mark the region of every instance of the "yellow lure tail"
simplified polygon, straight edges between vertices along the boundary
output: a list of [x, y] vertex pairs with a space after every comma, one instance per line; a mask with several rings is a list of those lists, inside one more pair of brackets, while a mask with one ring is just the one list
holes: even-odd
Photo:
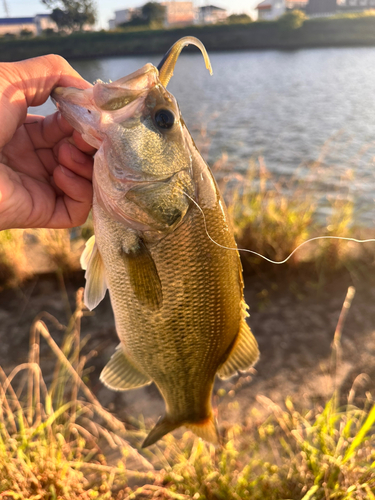
[[170, 80], [173, 75], [174, 68], [181, 52], [184, 47], [190, 44], [194, 45], [200, 49], [203, 55], [206, 67], [212, 76], [212, 67], [206, 50], [203, 44], [200, 40], [195, 37], [189, 36], [180, 39], [170, 48], [161, 61], [158, 66], [159, 75], [159, 79], [163, 86], [166, 88]]

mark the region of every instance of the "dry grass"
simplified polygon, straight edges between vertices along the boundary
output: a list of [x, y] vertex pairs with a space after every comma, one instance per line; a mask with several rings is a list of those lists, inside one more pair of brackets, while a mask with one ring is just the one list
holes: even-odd
[[[86, 313], [82, 304], [82, 289], [77, 292], [77, 307], [66, 328], [46, 313], [39, 314], [31, 329], [29, 362], [16, 367], [7, 377], [0, 369], [0, 499], [66, 500], [91, 499], [125, 500], [150, 498], [210, 500], [229, 499], [280, 500], [375, 499], [375, 407], [370, 393], [362, 409], [353, 406], [354, 388], [345, 407], [338, 407], [338, 389], [325, 406], [302, 412], [297, 410], [290, 398], [283, 409], [259, 394], [258, 401], [265, 407], [266, 417], [254, 416], [249, 427], [233, 426], [227, 430], [225, 442], [221, 449], [216, 449], [185, 432], [180, 440], [169, 434], [149, 450], [139, 450], [147, 431], [140, 422], [128, 429], [102, 406], [87, 385], [86, 365], [93, 353], [83, 355], [80, 334], [81, 317]], [[41, 339], [46, 341], [56, 358], [56, 365], [49, 383], [43, 374], [39, 357]], [[333, 371], [340, 362], [340, 343], [342, 328], [353, 295], [348, 294], [334, 338], [332, 363]], [[57, 346], [44, 321], [65, 332], [62, 347]], [[119, 452], [115, 463], [109, 462], [113, 449]]]
[[20, 229], [15, 229], [13, 230], [6, 230], [0, 231], [0, 284], [7, 284], [11, 286], [15, 286], [17, 285], [28, 276], [27, 260], [25, 252], [24, 230]]

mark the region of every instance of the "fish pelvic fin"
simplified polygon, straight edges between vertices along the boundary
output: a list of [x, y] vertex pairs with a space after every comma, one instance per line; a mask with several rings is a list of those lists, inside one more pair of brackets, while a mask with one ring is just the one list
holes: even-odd
[[136, 364], [124, 350], [121, 343], [101, 373], [100, 379], [103, 384], [110, 389], [117, 391], [123, 391], [138, 388], [150, 384], [152, 381]]
[[259, 356], [258, 344], [251, 331], [246, 321], [246, 317], [248, 317], [247, 309], [248, 307], [242, 299], [241, 306], [241, 316], [239, 332], [228, 356], [226, 360], [221, 366], [217, 372], [220, 378], [227, 379], [237, 374], [238, 371], [246, 371], [258, 360]]
[[84, 294], [84, 302], [89, 310], [93, 310], [104, 298], [107, 288], [107, 284], [105, 274], [105, 270], [103, 262], [95, 241], [95, 236], [92, 236], [86, 243], [86, 245], [81, 257], [80, 261], [82, 269], [86, 270], [85, 276], [86, 284]]
[[167, 415], [159, 420], [155, 426], [150, 432], [143, 443], [141, 448], [145, 448], [155, 443], [165, 435], [183, 425], [186, 427], [199, 437], [207, 441], [216, 445], [220, 443], [220, 439], [215, 418], [212, 413], [209, 417], [197, 422], [173, 422]]
[[199, 422], [189, 423], [183, 424], [196, 435], [206, 441], [216, 445], [220, 444], [221, 440], [218, 431], [216, 420], [212, 413], [209, 417]]
[[167, 415], [159, 419], [159, 420], [154, 427], [150, 432], [142, 444], [142, 448], [145, 448], [155, 443], [165, 435], [182, 425], [179, 421], [178, 423], [170, 421], [168, 415]]

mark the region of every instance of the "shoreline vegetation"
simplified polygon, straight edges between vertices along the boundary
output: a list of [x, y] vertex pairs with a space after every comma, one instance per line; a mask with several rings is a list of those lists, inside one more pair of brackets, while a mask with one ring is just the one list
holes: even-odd
[[32, 38], [10, 38], [3, 36], [0, 40], [0, 62], [10, 62], [52, 53], [58, 54], [68, 59], [75, 59], [163, 53], [179, 38], [189, 35], [198, 37], [204, 44], [209, 52], [221, 51], [268, 49], [294, 50], [298, 49], [322, 47], [375, 46], [375, 10], [362, 13], [340, 14], [334, 17], [305, 19], [298, 23], [286, 23], [282, 18], [278, 21], [262, 21], [233, 24], [221, 24], [201, 26], [196, 25], [180, 28], [160, 29], [129, 28], [119, 31], [79, 32], [68, 35], [53, 34]]
[[[359, 384], [356, 378], [345, 403], [341, 404], [340, 389], [337, 378], [341, 363], [341, 338], [343, 325], [355, 291], [350, 286], [334, 336], [331, 357], [331, 376], [334, 389], [331, 398], [313, 408], [302, 410], [289, 397], [281, 407], [265, 396], [258, 394], [257, 401], [264, 409], [264, 415], [253, 409], [246, 425], [237, 424], [222, 426], [223, 444], [216, 448], [185, 432], [176, 436], [168, 433], [157, 445], [145, 450], [139, 449], [148, 427], [143, 419], [133, 419], [125, 423], [101, 405], [92, 389], [87, 364], [95, 355], [93, 351], [83, 354], [85, 339], [81, 339], [81, 318], [89, 314], [82, 305], [83, 289], [77, 291], [75, 311], [65, 327], [49, 313], [40, 313], [31, 327], [29, 361], [17, 366], [7, 375], [0, 367], [0, 498], [6, 500], [26, 498], [44, 500], [135, 500], [158, 498], [173, 500], [208, 500], [229, 499], [278, 500], [373, 499], [375, 491], [375, 436], [372, 430], [375, 423], [375, 408], [372, 395], [367, 392], [359, 407], [354, 403], [354, 396]], [[47, 345], [56, 360], [54, 373], [47, 376], [43, 367], [45, 352], [43, 343]], [[228, 399], [224, 389], [215, 390], [216, 403], [221, 407]], [[62, 344], [58, 345], [50, 332], [51, 326], [54, 336], [58, 330], [63, 336]], [[234, 383], [232, 393], [232, 406], [238, 403]]]

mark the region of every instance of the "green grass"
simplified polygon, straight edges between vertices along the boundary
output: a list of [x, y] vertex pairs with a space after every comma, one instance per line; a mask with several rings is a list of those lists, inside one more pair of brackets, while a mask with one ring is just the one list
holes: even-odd
[[[186, 431], [179, 440], [171, 434], [149, 449], [141, 450], [140, 445], [147, 432], [142, 421], [127, 427], [100, 405], [88, 386], [87, 362], [92, 354], [83, 354], [85, 339], [81, 340], [80, 323], [85, 311], [82, 304], [82, 290], [78, 290], [76, 310], [66, 327], [45, 313], [37, 317], [31, 329], [29, 362], [16, 367], [7, 377], [0, 368], [0, 499], [64, 500], [93, 499], [124, 500], [149, 498], [211, 500], [228, 499], [280, 500], [375, 499], [375, 405], [369, 393], [362, 409], [353, 405], [353, 390], [346, 405], [339, 406], [338, 387], [326, 405], [300, 411], [288, 397], [283, 409], [259, 394], [258, 401], [266, 410], [261, 414], [254, 412], [248, 426], [235, 425], [226, 429], [223, 447], [216, 449]], [[333, 373], [340, 362], [340, 342], [342, 326], [353, 295], [352, 290], [345, 303], [334, 338], [332, 363]], [[53, 375], [43, 373], [39, 355], [42, 339], [48, 344], [56, 359]], [[53, 340], [45, 322], [64, 332], [64, 339], [60, 348]], [[118, 455], [115, 463], [108, 460], [115, 449]]]

